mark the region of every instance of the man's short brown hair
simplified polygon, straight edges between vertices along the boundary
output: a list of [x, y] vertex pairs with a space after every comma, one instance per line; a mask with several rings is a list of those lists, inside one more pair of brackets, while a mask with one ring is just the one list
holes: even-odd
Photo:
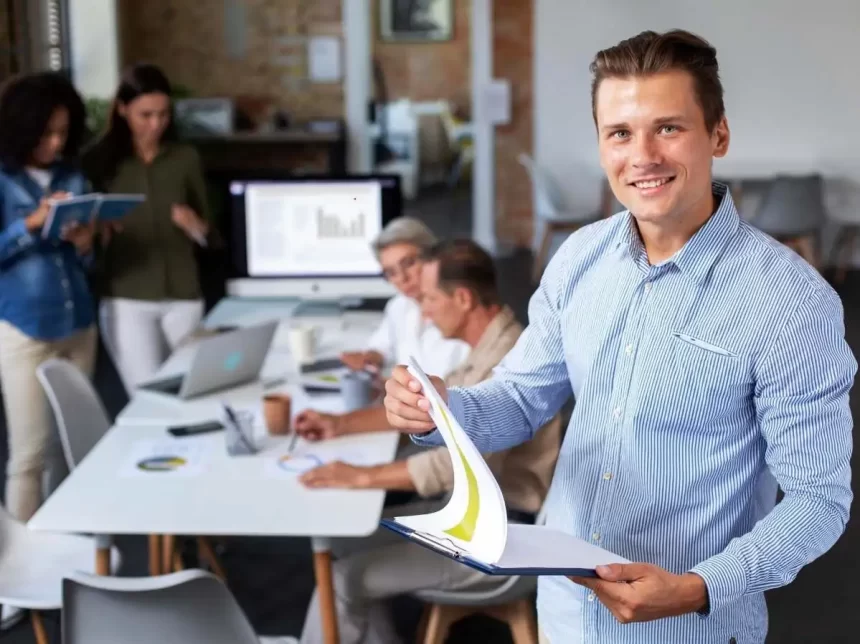
[[489, 254], [477, 243], [467, 238], [440, 242], [424, 253], [423, 258], [429, 262], [438, 262], [438, 287], [449, 295], [458, 287], [466, 288], [471, 292], [482, 306], [486, 307], [500, 304], [494, 263]]
[[661, 34], [653, 31], [645, 31], [597, 53], [590, 66], [593, 77], [592, 84], [592, 106], [595, 125], [597, 121], [596, 106], [597, 92], [602, 81], [607, 78], [624, 78], [650, 75], [671, 70], [685, 70], [693, 77], [698, 100], [703, 110], [707, 131], [712, 132], [724, 115], [723, 88], [720, 80], [716, 49], [699, 36], [683, 30], [672, 30]]

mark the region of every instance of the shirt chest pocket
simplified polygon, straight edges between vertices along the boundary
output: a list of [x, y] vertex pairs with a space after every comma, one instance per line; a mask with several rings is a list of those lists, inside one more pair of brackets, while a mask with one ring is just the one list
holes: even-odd
[[656, 370], [660, 375], [655, 385], [661, 391], [655, 394], [655, 399], [660, 401], [659, 410], [654, 409], [664, 420], [668, 418], [676, 421], [679, 427], [719, 427], [722, 420], [747, 412], [750, 403], [753, 383], [749, 356], [727, 343], [715, 341], [702, 335], [682, 332], [670, 332], [666, 342], [666, 358]]

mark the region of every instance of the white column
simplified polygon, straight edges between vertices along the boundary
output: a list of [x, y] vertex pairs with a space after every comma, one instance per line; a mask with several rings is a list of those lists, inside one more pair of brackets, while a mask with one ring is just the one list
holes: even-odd
[[472, 238], [492, 254], [496, 254], [497, 248], [494, 217], [495, 205], [495, 175], [494, 126], [486, 116], [484, 90], [491, 83], [493, 75], [492, 24], [492, 0], [472, 0], [471, 32], [472, 84], [472, 114], [475, 155], [473, 171], [473, 215]]
[[94, 97], [107, 98], [112, 96], [116, 90], [119, 76], [119, 42], [116, 0], [69, 0], [69, 30], [72, 78], [77, 90], [85, 97]]
[[345, 120], [348, 138], [348, 171], [358, 173], [369, 173], [372, 169], [372, 148], [368, 122], [368, 105], [371, 95], [372, 71], [371, 72], [372, 52], [371, 5], [370, 0], [342, 0], [344, 45], [343, 49], [344, 63], [344, 86]]

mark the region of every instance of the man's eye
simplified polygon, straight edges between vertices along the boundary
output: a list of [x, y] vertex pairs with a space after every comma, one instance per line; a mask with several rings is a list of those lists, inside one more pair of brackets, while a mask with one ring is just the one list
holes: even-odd
[[673, 125], [664, 125], [660, 130], [667, 134], [671, 134], [678, 131], [677, 127]]
[[618, 131], [613, 132], [612, 137], [618, 139], [625, 139], [629, 137], [629, 132], [625, 130], [618, 130]]

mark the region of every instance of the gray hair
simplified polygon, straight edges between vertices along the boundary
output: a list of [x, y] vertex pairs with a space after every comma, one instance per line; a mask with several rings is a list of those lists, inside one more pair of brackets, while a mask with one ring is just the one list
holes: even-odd
[[387, 247], [399, 244], [410, 244], [419, 248], [422, 253], [431, 249], [438, 241], [436, 237], [424, 223], [417, 219], [410, 217], [398, 217], [391, 221], [382, 231], [372, 244], [373, 251], [378, 261], [382, 251]]

